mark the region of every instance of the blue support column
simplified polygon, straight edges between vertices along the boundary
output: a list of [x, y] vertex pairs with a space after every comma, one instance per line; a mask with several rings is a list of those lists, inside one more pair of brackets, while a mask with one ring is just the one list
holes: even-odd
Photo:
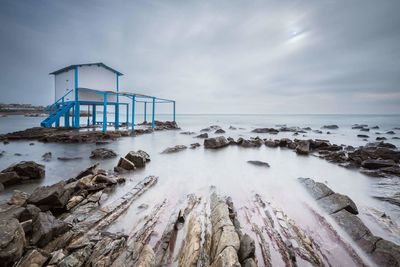
[[126, 127], [129, 127], [129, 105], [127, 102], [126, 107]]
[[[60, 124], [60, 118], [58, 118], [55, 123], [55, 127], [58, 128]], [[56, 108], [55, 112], [56, 114], [59, 108], [59, 105], [58, 104], [55, 106]]]
[[70, 126], [70, 110], [68, 110], [64, 115], [64, 127], [69, 128]]
[[96, 125], [96, 105], [92, 105], [92, 114], [93, 112], [92, 117], [92, 124], [95, 125]]
[[[117, 92], [117, 102], [115, 106], [115, 129], [118, 129], [119, 127], [119, 120], [120, 122], [119, 117], [119, 95]], [[116, 72], [116, 90], [118, 93], [119, 89], [119, 76]]]
[[132, 100], [132, 115], [131, 113], [132, 119], [132, 124], [131, 129], [132, 133], [134, 133], [135, 121], [135, 95], [133, 95]]
[[177, 102], [173, 101], [173, 120], [175, 123], [176, 119], [176, 103]]
[[144, 123], [148, 122], [146, 121], [147, 119], [147, 102], [144, 102]]
[[153, 97], [152, 102], [152, 127], [154, 130], [155, 126], [155, 97]]
[[75, 106], [76, 105], [72, 106], [72, 112], [71, 116], [72, 120], [72, 127], [75, 128]]
[[117, 96], [117, 104], [115, 106], [115, 129], [117, 130], [119, 127], [119, 111], [118, 94]]
[[79, 128], [80, 126], [80, 105], [78, 97], [78, 66], [75, 66], [74, 73], [74, 78], [75, 96], [75, 108], [74, 112], [75, 114], [74, 119], [75, 121], [74, 126], [75, 128]]
[[90, 123], [90, 105], [87, 105], [87, 127], [89, 127]]
[[107, 93], [104, 93], [103, 111], [103, 126], [102, 130], [104, 134], [107, 130]]

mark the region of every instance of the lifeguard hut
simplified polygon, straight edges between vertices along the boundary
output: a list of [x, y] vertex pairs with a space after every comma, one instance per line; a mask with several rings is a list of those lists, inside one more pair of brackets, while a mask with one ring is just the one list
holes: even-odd
[[[173, 109], [172, 118], [175, 122], [175, 100], [166, 99], [120, 90], [119, 81], [122, 73], [102, 63], [91, 63], [86, 64], [71, 65], [50, 73], [55, 79], [55, 102], [49, 106], [50, 114], [45, 120], [41, 122], [41, 127], [60, 127], [60, 120], [64, 117], [63, 126], [68, 127], [81, 128], [80, 114], [81, 116], [81, 106], [87, 106], [89, 112], [91, 108], [91, 122], [89, 121], [90, 113], [86, 114], [89, 116], [86, 125], [90, 124], [95, 125], [101, 125], [104, 133], [107, 129], [107, 125], [113, 125], [117, 129], [122, 126], [131, 127], [133, 132], [135, 125], [135, 103], [143, 103], [144, 109], [144, 121], [146, 121], [147, 115], [147, 104], [152, 104], [152, 126], [154, 129], [155, 123], [155, 113], [156, 103], [171, 103]], [[114, 106], [115, 120], [111, 122], [107, 121], [107, 106]], [[121, 106], [126, 106], [126, 122], [121, 123], [120, 118], [120, 110]], [[103, 120], [97, 120], [96, 115], [99, 105], [103, 110]], [[131, 108], [131, 122], [129, 122], [129, 111]]]

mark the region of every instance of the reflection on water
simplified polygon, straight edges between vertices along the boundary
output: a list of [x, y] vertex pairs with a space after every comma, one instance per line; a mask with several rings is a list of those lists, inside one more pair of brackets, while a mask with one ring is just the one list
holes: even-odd
[[[171, 208], [189, 193], [195, 193], [201, 196], [207, 195], [212, 184], [223, 195], [232, 196], [236, 206], [246, 205], [257, 192], [297, 221], [308, 225], [308, 220], [304, 215], [303, 202], [318, 209], [296, 179], [300, 177], [310, 177], [318, 181], [326, 183], [336, 192], [349, 195], [361, 209], [371, 207], [384, 212], [395, 220], [400, 220], [400, 212], [397, 207], [374, 199], [369, 196], [375, 191], [375, 180], [355, 171], [346, 169], [312, 156], [299, 156], [287, 149], [262, 147], [258, 148], [244, 148], [232, 146], [219, 150], [189, 149], [173, 154], [160, 154], [165, 148], [179, 144], [188, 145], [203, 140], [180, 134], [176, 131], [166, 131], [134, 137], [127, 137], [103, 146], [114, 150], [122, 157], [129, 151], [141, 149], [147, 151], [151, 157], [151, 161], [145, 168], [126, 175], [128, 181], [126, 185], [119, 186], [108, 202], [119, 197], [138, 181], [148, 175], [160, 176], [158, 184], [141, 197], [140, 201], [133, 205], [123, 219], [113, 226], [114, 231], [127, 231], [137, 218], [138, 206], [144, 203], [149, 205], [149, 211], [156, 204], [167, 198]], [[355, 138], [358, 131], [349, 129], [352, 123], [366, 123], [373, 127], [377, 123], [382, 131], [399, 126], [399, 116], [380, 118], [360, 117], [341, 120], [337, 117], [308, 117], [315, 119], [307, 121], [304, 117], [277, 116], [264, 121], [262, 117], [194, 117], [189, 118], [181, 115], [182, 121], [178, 123], [184, 130], [197, 131], [212, 124], [221, 125], [227, 132], [224, 136], [257, 136], [249, 132], [255, 127], [269, 127], [284, 123], [293, 126], [319, 128], [325, 124], [337, 124], [341, 127], [328, 136], [308, 133], [306, 138], [327, 138], [336, 143], [359, 145], [366, 142]], [[46, 165], [46, 178], [35, 183], [11, 187], [0, 194], [2, 199], [9, 197], [15, 187], [30, 193], [38, 184], [50, 184], [73, 176], [96, 161], [89, 158], [90, 152], [98, 146], [94, 144], [66, 144], [42, 143], [35, 141], [33, 146], [26, 141], [17, 141], [7, 145], [1, 144], [0, 149], [6, 152], [0, 160], [0, 170], [20, 160], [32, 160]], [[395, 241], [400, 241], [383, 231], [367, 216], [361, 215], [364, 221], [376, 234]], [[102, 169], [110, 170], [116, 165], [118, 158], [100, 161]], [[259, 160], [268, 162], [271, 167], [267, 168], [250, 165], [247, 160]], [[281, 133], [277, 136], [259, 134], [260, 137], [280, 138], [286, 136], [293, 138], [292, 133]], [[54, 158], [49, 162], [44, 162], [40, 157], [47, 152], [52, 152]], [[82, 160], [60, 161], [56, 157], [82, 157]], [[399, 192], [399, 182], [390, 184], [390, 192]], [[246, 128], [239, 130], [228, 130], [229, 125]], [[0, 123], [4, 124], [4, 119], [10, 121], [12, 117], [0, 118]], [[395, 144], [399, 145], [398, 140], [393, 140]], [[16, 157], [14, 153], [21, 153]], [[385, 191], [385, 187], [378, 189]], [[23, 118], [29, 120], [33, 118]]]

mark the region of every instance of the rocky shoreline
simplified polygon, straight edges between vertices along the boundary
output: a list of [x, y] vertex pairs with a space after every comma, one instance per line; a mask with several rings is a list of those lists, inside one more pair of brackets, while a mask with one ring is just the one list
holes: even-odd
[[[232, 197], [221, 195], [216, 187], [211, 186], [206, 194], [187, 193], [176, 205], [168, 205], [173, 200], [165, 198], [149, 209], [149, 205], [142, 204], [138, 208], [148, 210], [143, 215], [137, 214], [140, 219], [130, 226], [126, 233], [109, 231], [110, 226], [122, 219], [131, 207], [151, 188], [157, 187], [158, 177], [148, 176], [139, 181], [118, 199], [108, 202], [109, 197], [119, 186], [126, 186], [124, 174], [146, 166], [151, 156], [143, 150], [129, 152], [118, 160], [113, 171], [100, 170], [98, 164], [91, 166], [70, 179], [47, 186], [38, 187], [30, 194], [16, 190], [10, 199], [0, 204], [0, 266], [165, 266], [173, 264], [181, 266], [334, 266], [340, 263], [357, 266], [368, 266], [370, 260], [379, 266], [400, 266], [400, 248], [397, 244], [374, 235], [358, 216], [359, 208], [348, 196], [334, 192], [324, 184], [308, 178], [298, 178], [300, 182], [315, 200], [322, 211], [316, 210], [304, 203], [304, 210], [311, 212], [322, 229], [306, 229], [258, 192], [253, 192], [250, 202], [237, 206]], [[357, 148], [333, 144], [326, 140], [317, 140], [242, 138], [234, 139], [230, 137], [219, 136], [211, 138], [207, 136], [202, 143], [205, 149], [216, 150], [231, 146], [250, 148], [266, 147], [289, 149], [301, 156], [313, 155], [347, 168], [354, 168], [375, 177], [399, 177], [400, 153], [394, 145], [383, 142], [371, 143]], [[38, 130], [34, 129], [3, 135], [1, 140], [25, 140], [29, 137], [44, 142], [97, 142], [117, 138], [125, 135], [110, 133], [104, 134], [50, 129]], [[21, 162], [0, 171], [0, 184], [6, 186], [23, 182], [30, 179], [42, 179], [45, 174], [44, 166], [33, 162]], [[99, 148], [92, 152], [91, 158], [96, 159], [116, 158], [117, 154], [105, 148]], [[188, 145], [177, 145], [163, 150], [163, 154], [178, 153], [188, 148], [197, 149], [201, 144], [195, 143]], [[324, 231], [326, 237], [334, 241], [341, 256], [331, 254], [319, 232]], [[361, 249], [361, 253], [335, 230], [338, 225]], [[177, 125], [173, 123], [157, 123], [157, 130], [178, 129]], [[266, 161], [248, 160], [256, 168], [273, 168]], [[216, 125], [203, 129], [203, 133], [213, 131], [217, 134], [223, 134], [222, 129]], [[323, 129], [336, 129], [334, 125], [328, 125]], [[331, 216], [333, 223], [323, 217]], [[194, 135], [192, 131], [183, 134]], [[69, 133], [73, 136], [66, 141]]]

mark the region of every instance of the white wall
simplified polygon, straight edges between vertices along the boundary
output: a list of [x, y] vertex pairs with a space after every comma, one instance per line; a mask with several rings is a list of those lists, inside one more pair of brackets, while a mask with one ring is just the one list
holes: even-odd
[[[67, 93], [69, 90], [74, 89], [74, 70], [72, 69], [65, 72], [60, 73], [56, 75], [55, 76], [55, 101], [56, 101]], [[74, 92], [72, 92], [66, 96], [65, 101], [69, 101], [74, 100]]]
[[[78, 88], [85, 88], [94, 89], [102, 91], [116, 91], [116, 81], [117, 77], [115, 73], [101, 66], [95, 65], [88, 66], [78, 66]], [[55, 75], [56, 99], [57, 100], [61, 97], [67, 92], [75, 87], [74, 77], [75, 77], [74, 68], [69, 70]], [[103, 95], [91, 91], [79, 90], [78, 100], [96, 101], [103, 102]], [[66, 97], [65, 101], [75, 100], [75, 92], [73, 91]], [[116, 102], [116, 95], [107, 95], [107, 102]]]

